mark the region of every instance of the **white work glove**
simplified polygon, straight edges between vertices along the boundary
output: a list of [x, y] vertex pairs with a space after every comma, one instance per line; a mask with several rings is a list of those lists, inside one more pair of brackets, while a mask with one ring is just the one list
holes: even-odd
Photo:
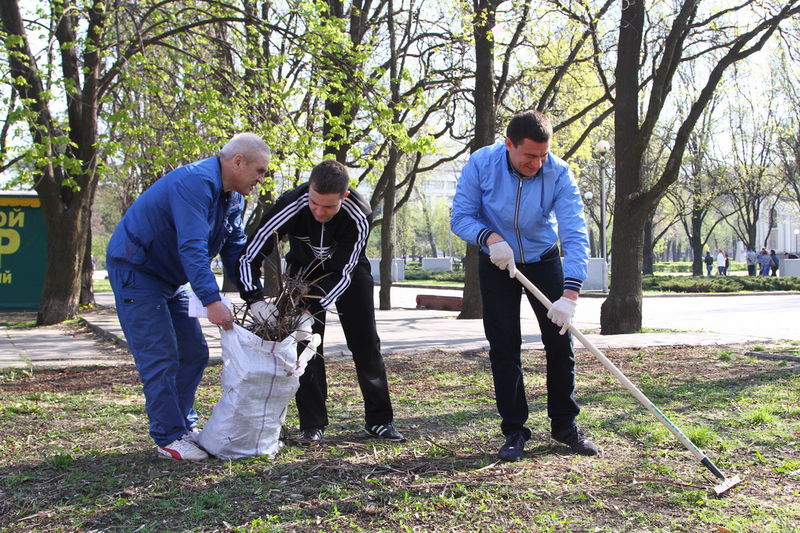
[[298, 324], [298, 330], [301, 330], [309, 334], [312, 332], [312, 328], [314, 323], [314, 319], [310, 312], [304, 311], [300, 317]]
[[553, 303], [551, 307], [548, 311], [547, 316], [553, 323], [562, 328], [559, 333], [563, 336], [568, 329], [574, 316], [577, 304], [577, 301], [562, 296], [560, 299]]
[[513, 251], [507, 242], [503, 240], [489, 245], [490, 255], [491, 262], [500, 269], [507, 269], [511, 278], [515, 278], [516, 270]]
[[250, 305], [250, 310], [253, 316], [261, 322], [265, 322], [269, 325], [276, 325], [278, 318], [278, 312], [277, 308], [273, 303], [260, 300]]

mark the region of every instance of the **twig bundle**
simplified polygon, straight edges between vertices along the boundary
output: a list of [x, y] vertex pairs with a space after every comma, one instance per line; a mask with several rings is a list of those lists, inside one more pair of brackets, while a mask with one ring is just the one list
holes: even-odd
[[[322, 296], [310, 294], [311, 287], [328, 274], [312, 279], [312, 274], [322, 263], [318, 263], [300, 269], [294, 274], [284, 273], [278, 276], [279, 288], [279, 295], [272, 301], [277, 309], [277, 316], [268, 320], [262, 320], [252, 313], [249, 304], [234, 307], [234, 318], [237, 324], [249, 330], [266, 341], [281, 341], [296, 332], [309, 315], [316, 320], [311, 313], [308, 303], [309, 299], [320, 299]], [[278, 245], [276, 233], [276, 246]]]

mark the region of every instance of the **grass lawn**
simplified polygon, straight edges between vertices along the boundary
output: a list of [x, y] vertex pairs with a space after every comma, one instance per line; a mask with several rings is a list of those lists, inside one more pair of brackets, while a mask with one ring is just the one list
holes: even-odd
[[[520, 463], [497, 463], [496, 453], [501, 444], [487, 353], [434, 353], [386, 356], [398, 428], [409, 438], [405, 444], [379, 443], [362, 435], [363, 407], [350, 360], [328, 360], [330, 425], [323, 446], [308, 449], [289, 444], [275, 459], [255, 458], [231, 462], [184, 463], [158, 459], [148, 436], [140, 384], [132, 366], [60, 370], [10, 371], [0, 374], [0, 531], [237, 531], [242, 532], [315, 531], [534, 531], [661, 532], [692, 531], [777, 532], [798, 531], [800, 513], [800, 362], [766, 360], [746, 355], [753, 346], [663, 347], [635, 350], [609, 350], [606, 354], [728, 475], [740, 474], [744, 482], [720, 498], [712, 494], [715, 479], [584, 350], [578, 350], [578, 399], [584, 408], [579, 420], [602, 450], [595, 458], [576, 456], [547, 436], [543, 353], [524, 352], [533, 436]], [[207, 418], [220, 394], [220, 366], [207, 370], [196, 401], [200, 415]], [[293, 404], [286, 423], [297, 426]]]

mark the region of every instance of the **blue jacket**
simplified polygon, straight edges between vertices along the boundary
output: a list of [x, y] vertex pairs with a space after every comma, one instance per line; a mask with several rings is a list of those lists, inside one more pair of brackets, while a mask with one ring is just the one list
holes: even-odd
[[190, 282], [193, 290], [204, 306], [221, 299], [216, 279], [210, 267], [210, 260], [220, 253], [227, 273], [236, 276], [238, 258], [246, 241], [242, 226], [243, 197], [238, 193], [224, 191], [218, 157], [212, 157], [177, 168], [154, 183], [130, 206], [111, 237], [107, 250], [107, 260], [110, 267], [127, 268], [148, 273], [176, 286]]
[[451, 222], [451, 230], [465, 241], [478, 245], [488, 254], [486, 240], [492, 231], [502, 236], [513, 249], [516, 263], [535, 263], [560, 240], [563, 252], [564, 288], [579, 291], [587, 275], [588, 253], [588, 240], [580, 192], [567, 164], [550, 153], [540, 171], [534, 177], [524, 178], [512, 170], [504, 142], [482, 148], [473, 153], [461, 173], [453, 203]]

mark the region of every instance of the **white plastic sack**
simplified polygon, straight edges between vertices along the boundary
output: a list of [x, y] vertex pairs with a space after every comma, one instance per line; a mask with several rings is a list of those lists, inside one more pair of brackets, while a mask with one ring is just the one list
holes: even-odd
[[[203, 318], [207, 317], [207, 310], [193, 291], [189, 293], [188, 312], [188, 316], [192, 317]], [[221, 301], [230, 309], [232, 309], [232, 303], [230, 299], [221, 295]]]
[[[209, 453], [221, 459], [233, 459], [261, 455], [274, 456], [284, 445], [280, 438], [281, 428], [285, 420], [287, 407], [299, 387], [299, 379], [305, 369], [307, 363], [315, 354], [321, 340], [318, 334], [311, 335], [311, 320], [310, 316], [296, 333], [279, 342], [266, 341], [235, 324], [233, 329], [221, 333], [222, 356], [224, 367], [221, 378], [222, 396], [213, 409], [212, 415], [196, 439], [199, 445]], [[310, 341], [298, 359], [297, 353], [297, 343], [306, 340]]]

